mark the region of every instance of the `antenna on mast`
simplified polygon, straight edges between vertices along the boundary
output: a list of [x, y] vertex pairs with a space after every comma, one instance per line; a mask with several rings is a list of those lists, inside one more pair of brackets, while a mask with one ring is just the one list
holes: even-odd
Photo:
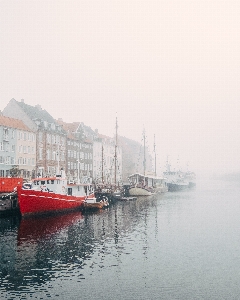
[[155, 133], [154, 136], [154, 150], [155, 160], [154, 158], [155, 162], [155, 176], [157, 176], [156, 169], [156, 150], [155, 137]]
[[115, 166], [114, 181], [116, 187], [116, 178], [117, 162], [117, 145], [118, 141], [117, 137], [118, 139], [117, 133], [118, 127], [117, 118], [117, 114], [116, 117], [116, 130], [115, 145], [115, 156], [114, 154], [115, 162]]

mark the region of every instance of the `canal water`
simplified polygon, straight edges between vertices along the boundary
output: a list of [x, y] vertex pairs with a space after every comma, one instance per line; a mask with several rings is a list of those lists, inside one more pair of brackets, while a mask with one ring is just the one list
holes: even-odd
[[84, 215], [79, 212], [69, 213], [53, 217], [22, 219], [16, 217], [0, 218], [0, 299], [130, 299], [240, 299], [240, 187], [238, 182], [199, 178], [195, 189], [148, 198], [140, 198], [135, 201], [117, 202], [108, 209], [99, 212]]

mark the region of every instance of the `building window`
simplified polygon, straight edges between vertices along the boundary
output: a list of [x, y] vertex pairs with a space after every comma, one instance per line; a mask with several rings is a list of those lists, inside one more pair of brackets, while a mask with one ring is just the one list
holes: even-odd
[[3, 142], [0, 142], [0, 151], [4, 151]]
[[51, 135], [49, 134], [47, 134], [47, 141], [50, 145], [51, 143]]
[[42, 138], [42, 132], [39, 132], [39, 141], [42, 142], [42, 141], [43, 136]]
[[47, 160], [50, 160], [51, 159], [50, 154], [50, 150], [48, 148], [47, 153]]
[[39, 159], [42, 160], [43, 154], [43, 148], [39, 148]]
[[52, 153], [52, 160], [56, 160], [56, 152], [54, 150]]
[[4, 164], [4, 157], [2, 156], [0, 156], [0, 164]]
[[15, 138], [15, 130], [12, 130], [12, 138]]
[[3, 131], [3, 139], [8, 141], [9, 139], [9, 135], [8, 128], [4, 128]]

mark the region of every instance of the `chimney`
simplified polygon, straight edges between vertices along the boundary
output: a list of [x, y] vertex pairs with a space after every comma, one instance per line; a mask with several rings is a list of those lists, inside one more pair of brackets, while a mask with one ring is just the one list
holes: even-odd
[[21, 102], [24, 103], [24, 99], [21, 99]]
[[39, 110], [42, 110], [41, 105], [38, 104], [34, 106]]

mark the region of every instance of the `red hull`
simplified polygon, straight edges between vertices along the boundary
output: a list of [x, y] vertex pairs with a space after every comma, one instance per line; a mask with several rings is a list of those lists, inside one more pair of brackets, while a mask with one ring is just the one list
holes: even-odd
[[4, 177], [0, 177], [0, 191], [1, 193], [8, 192], [13, 192], [13, 191], [15, 187], [22, 186], [23, 182], [23, 178], [17, 178], [11, 177], [13, 178]]
[[22, 216], [34, 214], [41, 214], [46, 213], [57, 212], [67, 210], [71, 210], [83, 207], [83, 204], [85, 200], [85, 196], [79, 197], [67, 195], [64, 195], [46, 192], [18, 188], [17, 192], [18, 194], [18, 199], [20, 210]]

